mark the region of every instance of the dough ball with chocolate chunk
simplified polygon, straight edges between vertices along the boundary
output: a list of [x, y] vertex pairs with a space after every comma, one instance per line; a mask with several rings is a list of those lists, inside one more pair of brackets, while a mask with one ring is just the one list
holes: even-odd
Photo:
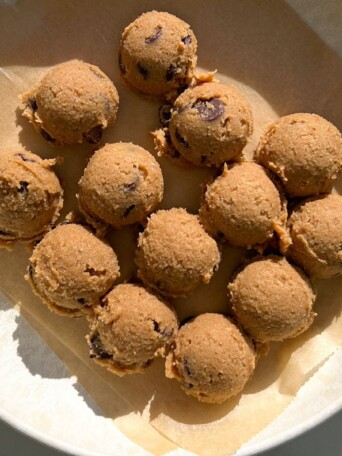
[[88, 311], [90, 306], [98, 304], [101, 297], [105, 295], [120, 275], [118, 261], [115, 253], [111, 247], [97, 238], [87, 229], [83, 226], [71, 223], [72, 224], [62, 224], [47, 234], [40, 243], [36, 246], [30, 259], [27, 277], [35, 294], [45, 302], [51, 310], [65, 316], [78, 316]]
[[218, 267], [220, 260], [220, 253], [216, 242], [205, 231], [199, 222], [198, 217], [190, 214], [180, 208], [173, 208], [169, 210], [161, 210], [151, 215], [144, 231], [139, 235], [138, 246], [136, 253], [136, 263], [138, 267], [138, 276], [146, 285], [156, 290], [162, 294], [169, 297], [185, 296], [192, 292], [199, 284], [209, 282], [213, 274]]
[[[215, 82], [208, 82], [186, 90], [175, 101], [169, 125], [169, 129], [172, 145], [175, 149], [186, 161], [199, 166], [220, 166], [223, 162], [238, 158], [241, 154], [253, 129], [252, 113], [245, 99], [235, 87]], [[158, 151], [163, 154], [165, 150]]]
[[294, 210], [288, 222], [292, 243], [289, 252], [291, 259], [306, 270], [310, 275], [323, 278], [328, 278], [340, 275], [342, 274], [342, 195], [331, 194], [321, 197], [311, 198], [299, 204]]
[[89, 316], [90, 334], [87, 338], [90, 349], [90, 355], [97, 362], [116, 374], [120, 376], [133, 373], [143, 373], [153, 359], [159, 356], [165, 356], [172, 344], [177, 332], [178, 326], [177, 316], [173, 308], [159, 297], [139, 285], [126, 283], [116, 286], [102, 301], [100, 305], [95, 307]]
[[63, 204], [63, 191], [57, 177], [51, 167], [57, 161], [53, 160], [44, 160], [32, 153], [24, 151], [20, 152], [14, 152], [2, 151], [0, 163], [0, 245], [9, 246], [16, 241], [30, 241], [43, 236], [45, 232], [49, 230], [58, 217]]
[[101, 139], [103, 130], [114, 123], [119, 105], [119, 98], [117, 90], [111, 80], [96, 66], [78, 60], [74, 60], [54, 66], [32, 90], [22, 95], [22, 101], [26, 106], [23, 114], [33, 125], [38, 132], [50, 143], [56, 145], [73, 144], [87, 142], [91, 144], [97, 144]]
[[265, 246], [268, 240], [272, 238], [275, 232], [279, 235], [282, 244], [286, 244], [286, 220], [287, 216], [286, 205], [277, 188], [264, 168], [253, 162], [241, 162], [229, 168], [225, 165], [222, 175], [216, 178], [213, 183], [207, 186], [200, 211], [200, 218], [204, 226], [215, 236], [223, 236], [231, 245], [250, 248], [254, 246]]
[[98, 227], [102, 224], [118, 227], [143, 221], [147, 215], [153, 211], [162, 200], [164, 187], [162, 173], [159, 165], [153, 156], [147, 151], [133, 143], [121, 143], [108, 144], [96, 152], [90, 160], [79, 183], [79, 193], [78, 197], [80, 210], [91, 224]]
[[196, 51], [197, 47], [196, 37], [188, 24], [171, 14], [164, 12], [151, 11], [141, 15], [124, 30], [121, 40], [119, 54], [119, 64], [122, 76], [127, 83], [141, 93], [160, 98], [171, 97], [177, 95], [177, 90], [188, 86], [193, 79], [197, 61]]
[[303, 272], [290, 264], [282, 257], [272, 255], [265, 257], [258, 257], [243, 268], [228, 286], [229, 295], [233, 311], [244, 329], [253, 339], [262, 343], [267, 343], [271, 341], [279, 341], [296, 336], [307, 330], [314, 320], [315, 314], [313, 310], [315, 295], [311, 283]]
[[279, 177], [283, 184], [287, 194], [292, 197], [304, 197], [329, 192], [335, 179], [342, 170], [342, 145], [341, 134], [334, 125], [318, 115], [305, 113], [298, 113], [283, 117], [268, 126], [261, 139], [255, 155], [258, 162], [269, 169]]
[[180, 328], [175, 343], [175, 349], [167, 356], [166, 365], [166, 376], [170, 378], [177, 378], [186, 394], [193, 396], [200, 401], [211, 403], [221, 403], [233, 396], [240, 393], [254, 372], [256, 360], [256, 355], [253, 345], [246, 335], [241, 332], [239, 328], [223, 315], [211, 313], [207, 313], [198, 316]]

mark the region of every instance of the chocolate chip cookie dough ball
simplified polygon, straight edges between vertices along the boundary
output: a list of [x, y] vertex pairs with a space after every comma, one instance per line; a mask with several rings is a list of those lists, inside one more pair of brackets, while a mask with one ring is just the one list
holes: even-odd
[[279, 341], [296, 336], [307, 330], [312, 323], [315, 316], [313, 309], [315, 294], [307, 277], [298, 269], [289, 264], [285, 258], [271, 255], [266, 257], [259, 257], [245, 266], [236, 276], [234, 280], [228, 285], [228, 289], [233, 311], [244, 329], [254, 340], [264, 343], [272, 341]]
[[342, 195], [332, 194], [323, 197], [311, 198], [297, 206], [290, 217], [288, 224], [292, 241], [292, 245], [289, 250], [289, 254], [291, 259], [306, 270], [310, 275], [323, 278], [328, 278], [340, 275], [342, 274]]
[[131, 284], [121, 284], [116, 287], [107, 295], [99, 306], [95, 307], [93, 313], [89, 315], [90, 329], [90, 334], [87, 338], [90, 349], [90, 357], [119, 376], [132, 373], [143, 373], [153, 359], [159, 356], [164, 356], [169, 349], [176, 335], [178, 327], [177, 317], [172, 307], [166, 303], [159, 297], [139, 285]]
[[[251, 111], [245, 99], [235, 87], [215, 82], [208, 82], [185, 90], [175, 101], [169, 123], [169, 132], [173, 149], [186, 161], [199, 166], [214, 166], [219, 167], [223, 162], [239, 158], [253, 129], [253, 124]], [[159, 130], [154, 133], [156, 146], [160, 153], [173, 156], [177, 155], [169, 149], [169, 144], [164, 141], [165, 131]]]
[[141, 147], [130, 143], [117, 143], [106, 145], [95, 153], [90, 160], [79, 183], [79, 193], [78, 198], [80, 211], [85, 215], [88, 222], [97, 227], [104, 225], [110, 225], [117, 228], [144, 220], [147, 215], [153, 211], [162, 200], [164, 187], [162, 173], [159, 165], [153, 156], [147, 151]]
[[141, 93], [161, 98], [174, 96], [180, 88], [189, 85], [194, 76], [197, 60], [196, 52], [197, 48], [197, 40], [189, 25], [175, 16], [165, 12], [152, 11], [143, 14], [127, 27], [122, 34], [119, 53], [119, 64], [122, 76], [127, 83]]
[[90, 306], [98, 304], [101, 297], [105, 295], [119, 276], [119, 267], [116, 255], [112, 248], [97, 238], [81, 225], [71, 224], [60, 225], [47, 234], [35, 248], [31, 257], [27, 277], [35, 294], [41, 298], [51, 310], [65, 316], [78, 316], [88, 311]]
[[255, 368], [256, 356], [252, 343], [227, 317], [219, 314], [208, 313], [203, 314], [181, 327], [175, 342], [175, 349], [167, 356], [166, 367], [166, 377], [175, 378], [181, 383], [181, 388], [188, 394], [203, 402], [220, 403], [241, 392], [247, 382], [252, 375]]
[[298, 113], [283, 117], [267, 127], [256, 151], [256, 160], [276, 174], [282, 182], [288, 195], [294, 197], [302, 197], [329, 192], [334, 181], [342, 169], [342, 144], [341, 135], [335, 126], [318, 115], [305, 113]]
[[57, 177], [51, 168], [57, 160], [44, 160], [32, 153], [24, 151], [20, 152], [12, 152], [2, 151], [0, 165], [0, 245], [9, 246], [16, 241], [31, 241], [44, 235], [51, 227], [58, 217], [63, 204], [63, 191]]
[[265, 169], [253, 162], [244, 162], [233, 165], [230, 169], [225, 165], [222, 175], [215, 179], [213, 183], [207, 186], [200, 211], [200, 220], [210, 233], [217, 236], [223, 237], [233, 246], [250, 248], [254, 246], [264, 247], [276, 232], [283, 247], [287, 246], [286, 221], [287, 215], [286, 204]]
[[96, 145], [101, 139], [103, 130], [114, 123], [119, 105], [119, 98], [117, 90], [111, 80], [96, 66], [76, 60], [74, 60], [56, 66], [50, 70], [32, 90], [22, 95], [22, 101], [26, 106], [23, 114], [33, 125], [36, 130], [50, 143], [56, 145], [63, 145], [87, 142]]
[[158, 291], [163, 295], [172, 297], [185, 296], [192, 292], [200, 283], [208, 283], [220, 263], [220, 253], [216, 243], [204, 230], [200, 224], [197, 216], [189, 214], [184, 209], [174, 208], [169, 210], [161, 210], [151, 215], [144, 232], [139, 234], [138, 246], [135, 260], [138, 267], [138, 276], [146, 285]]

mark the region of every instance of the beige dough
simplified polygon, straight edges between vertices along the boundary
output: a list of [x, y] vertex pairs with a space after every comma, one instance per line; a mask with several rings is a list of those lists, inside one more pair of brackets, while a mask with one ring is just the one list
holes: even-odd
[[250, 340], [226, 317], [220, 314], [206, 313], [197, 317], [180, 328], [178, 334], [174, 351], [168, 355], [166, 363], [166, 376], [170, 378], [176, 378], [181, 384], [182, 389], [188, 394], [203, 402], [220, 403], [241, 392], [254, 371], [256, 359], [256, 354]]
[[248, 161], [236, 164], [229, 168], [225, 165], [221, 176], [217, 177], [214, 182], [207, 186], [200, 211], [200, 220], [210, 233], [217, 237], [222, 237], [234, 246], [251, 248], [255, 246], [265, 247], [268, 241], [277, 233], [283, 246], [287, 244], [286, 225], [287, 214], [286, 203], [279, 193], [277, 188], [264, 168], [255, 163]]
[[[208, 82], [188, 89], [177, 98], [173, 106], [171, 118], [169, 122], [169, 130], [158, 130], [154, 133], [156, 146], [160, 154], [170, 155], [175, 158], [179, 156], [186, 161], [199, 166], [219, 166], [224, 162], [239, 158], [253, 130], [252, 114], [248, 103], [235, 87], [215, 82]], [[169, 143], [163, 144], [162, 135], [170, 136]]]
[[48, 233], [40, 243], [36, 246], [30, 259], [27, 278], [31, 285], [34, 292], [47, 304], [50, 309], [62, 315], [73, 316], [81, 315], [89, 310], [90, 306], [98, 304], [101, 297], [105, 295], [119, 276], [119, 267], [116, 255], [110, 246], [97, 238], [87, 229], [80, 225], [72, 224], [62, 224]]
[[293, 197], [302, 197], [329, 192], [335, 179], [342, 170], [342, 144], [341, 135], [335, 126], [316, 114], [298, 113], [283, 117], [268, 126], [260, 142], [255, 155], [257, 161], [274, 172], [283, 183], [286, 193]]
[[272, 341], [279, 341], [296, 336], [305, 331], [312, 323], [315, 316], [313, 309], [315, 294], [308, 278], [297, 268], [289, 264], [284, 257], [271, 255], [266, 257], [259, 257], [248, 264], [237, 274], [235, 278], [228, 286], [229, 295], [233, 311], [244, 329], [254, 340], [264, 343]]
[[144, 232], [139, 234], [138, 246], [135, 259], [138, 267], [138, 276], [146, 285], [166, 296], [176, 297], [189, 295], [200, 283], [208, 283], [220, 263], [220, 253], [216, 243], [204, 230], [200, 224], [197, 216], [189, 214], [184, 209], [174, 208], [169, 210], [161, 210], [151, 215]]
[[111, 80], [96, 66], [76, 60], [73, 60], [56, 66], [50, 70], [32, 90], [22, 95], [22, 101], [26, 106], [23, 114], [33, 125], [38, 132], [50, 143], [56, 145], [61, 145], [81, 143], [85, 141], [92, 144], [97, 144], [101, 139], [103, 130], [114, 123], [119, 105], [119, 98], [117, 90]]
[[319, 197], [311, 198], [303, 202], [296, 207], [291, 216], [288, 223], [293, 244], [289, 250], [290, 257], [310, 274], [317, 277], [328, 278], [342, 274], [342, 196], [335, 194]]
[[176, 94], [178, 89], [182, 89], [190, 84], [194, 76], [197, 60], [196, 52], [197, 48], [197, 40], [189, 25], [180, 19], [171, 14], [164, 12], [151, 11], [143, 14], [125, 28], [121, 38], [119, 54], [119, 64], [122, 76], [127, 83], [141, 93], [160, 98], [172, 97]]
[[169, 349], [177, 333], [178, 323], [176, 314], [172, 307], [157, 296], [139, 285], [133, 284], [121, 284], [114, 288], [102, 301], [100, 305], [94, 308], [94, 312], [88, 317], [90, 325], [90, 334], [87, 338], [90, 349], [90, 355], [99, 363], [120, 376], [132, 373], [143, 373], [155, 357], [164, 356]]
[[51, 227], [58, 217], [63, 204], [63, 191], [57, 177], [50, 167], [55, 164], [56, 160], [44, 160], [32, 153], [24, 151], [12, 152], [2, 151], [0, 165], [0, 246], [9, 246], [16, 241], [31, 241], [44, 235]]
[[96, 152], [92, 157], [79, 183], [79, 193], [78, 197], [80, 210], [86, 217], [87, 221], [96, 227], [103, 225], [111, 225], [118, 228], [130, 224], [143, 221], [149, 213], [151, 213], [162, 200], [164, 187], [162, 173], [159, 165], [153, 156], [142, 147], [129, 143], [108, 144]]

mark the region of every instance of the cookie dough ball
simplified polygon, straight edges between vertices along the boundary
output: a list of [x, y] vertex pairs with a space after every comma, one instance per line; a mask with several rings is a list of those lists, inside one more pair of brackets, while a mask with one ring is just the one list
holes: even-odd
[[158, 291], [163, 295], [172, 297], [185, 296], [192, 292], [200, 283], [208, 283], [220, 263], [220, 253], [216, 243], [204, 230], [198, 220], [197, 216], [189, 214], [184, 209], [174, 208], [169, 210], [161, 210], [151, 216], [143, 233], [139, 234], [138, 246], [135, 259], [138, 267], [138, 276], [146, 285]]
[[22, 96], [22, 100], [26, 107], [23, 114], [33, 125], [36, 130], [50, 143], [56, 145], [61, 145], [81, 143], [85, 141], [92, 144], [97, 144], [101, 139], [103, 130], [114, 123], [118, 109], [119, 99], [118, 92], [112, 82], [98, 67], [76, 60], [58, 65], [51, 69], [33, 89]]
[[260, 142], [256, 152], [256, 160], [276, 174], [283, 184], [287, 194], [293, 197], [302, 197], [329, 192], [334, 181], [342, 169], [342, 142], [340, 133], [332, 124], [318, 115], [305, 113], [299, 113], [286, 116], [268, 126]]
[[81, 315], [88, 310], [90, 306], [98, 304], [101, 297], [105, 295], [119, 276], [119, 267], [116, 255], [111, 247], [97, 238], [81, 225], [71, 224], [59, 225], [59, 226], [47, 234], [40, 243], [36, 246], [30, 259], [27, 279], [30, 283], [34, 292], [47, 304], [50, 309], [62, 315], [73, 316]]
[[24, 151], [20, 152], [12, 152], [2, 151], [0, 165], [0, 245], [8, 245], [16, 241], [31, 241], [42, 236], [48, 230], [58, 217], [63, 204], [63, 191], [57, 177], [50, 167], [55, 164], [55, 160], [44, 160], [32, 153]]
[[172, 307], [158, 297], [139, 285], [131, 284], [121, 284], [114, 288], [104, 299], [100, 305], [94, 308], [93, 314], [89, 317], [90, 327], [90, 334], [87, 338], [90, 349], [90, 357], [119, 376], [132, 373], [143, 373], [155, 357], [164, 356], [172, 344], [178, 328], [177, 317]]
[[286, 231], [285, 227], [287, 214], [285, 204], [276, 187], [265, 170], [257, 164], [252, 162], [242, 162], [229, 168], [225, 165], [222, 175], [217, 178], [207, 187], [200, 212], [200, 218], [204, 226], [213, 234], [223, 236], [231, 245], [250, 248], [258, 245], [263, 246], [276, 232], [281, 239], [286, 237]]
[[285, 258], [271, 255], [266, 257], [260, 257], [245, 266], [228, 286], [229, 293], [233, 311], [244, 329], [254, 340], [264, 343], [272, 341], [279, 341], [296, 336], [307, 330], [312, 323], [315, 316], [313, 309], [315, 294], [307, 277], [298, 269], [289, 264]]
[[163, 176], [159, 165], [153, 156], [143, 148], [131, 143], [116, 143], [107, 145], [96, 152], [90, 160], [79, 183], [79, 193], [78, 198], [80, 210], [86, 217], [88, 222], [95, 226], [103, 224], [119, 227], [141, 221], [156, 208], [163, 198]]
[[181, 388], [188, 394], [203, 402], [220, 403], [241, 392], [254, 371], [256, 359], [256, 355], [251, 341], [226, 317], [219, 314], [207, 313], [199, 316], [180, 328], [175, 344], [175, 349], [168, 355], [166, 363], [166, 377], [175, 378], [181, 383]]
[[143, 14], [127, 27], [122, 34], [119, 53], [119, 65], [124, 80], [135, 89], [144, 94], [162, 98], [175, 95], [180, 88], [189, 85], [194, 76], [197, 60], [196, 52], [197, 48], [197, 40], [189, 25], [175, 16], [165, 12], [152, 11]]
[[289, 228], [292, 241], [292, 245], [289, 250], [289, 254], [291, 259], [306, 270], [310, 275], [322, 278], [328, 278], [340, 275], [342, 274], [342, 196], [336, 194], [332, 194], [322, 197], [312, 198], [301, 203], [293, 212], [289, 220]]
[[215, 82], [208, 82], [186, 90], [175, 101], [169, 125], [169, 132], [173, 146], [183, 159], [193, 164], [203, 166], [220, 166], [223, 162], [235, 159], [241, 154], [253, 129], [252, 114], [247, 102], [235, 87]]

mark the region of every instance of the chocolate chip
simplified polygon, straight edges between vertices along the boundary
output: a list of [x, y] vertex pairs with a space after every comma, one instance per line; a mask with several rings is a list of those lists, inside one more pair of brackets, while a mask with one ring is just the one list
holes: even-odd
[[196, 109], [200, 117], [204, 120], [208, 121], [212, 121], [223, 115], [224, 110], [224, 106], [222, 102], [219, 98], [212, 98], [208, 100], [203, 99], [199, 99], [191, 106]]
[[173, 64], [170, 64], [167, 70], [166, 75], [166, 81], [170, 81], [174, 78], [177, 73], [178, 68], [177, 65]]
[[93, 333], [90, 339], [90, 347], [91, 351], [90, 356], [92, 358], [96, 357], [97, 358], [104, 359], [108, 359], [112, 358], [112, 355], [105, 351], [102, 342], [98, 333]]
[[34, 274], [34, 269], [32, 264], [29, 264], [28, 269], [28, 273], [31, 278]]
[[78, 298], [77, 301], [79, 304], [84, 305], [86, 302], [85, 298]]
[[189, 144], [181, 134], [180, 134], [178, 129], [176, 128], [175, 132], [175, 136], [178, 142], [184, 146], [185, 148], [189, 148]]
[[28, 107], [30, 107], [33, 111], [37, 111], [38, 107], [36, 100], [33, 96], [32, 98], [29, 98], [27, 103]]
[[151, 44], [157, 40], [160, 36], [162, 32], [162, 27], [159, 26], [155, 28], [154, 33], [145, 39], [145, 43], [147, 44]]
[[165, 104], [159, 107], [159, 115], [160, 123], [161, 123], [163, 127], [168, 127], [170, 119], [171, 119], [172, 111], [173, 109], [171, 104]]
[[118, 61], [120, 70], [122, 74], [125, 74], [126, 72], [126, 68], [122, 61], [122, 56], [120, 52], [119, 54]]
[[185, 373], [190, 377], [191, 377], [192, 373], [188, 365], [188, 361], [186, 358], [183, 363]]
[[41, 129], [40, 132], [43, 138], [47, 141], [53, 143], [56, 141], [48, 132], [43, 129]]
[[171, 329], [165, 328], [161, 333], [164, 337], [171, 338], [174, 332], [174, 328], [169, 328]]
[[151, 360], [146, 360], [148, 361], [143, 362], [141, 366], [142, 368], [146, 368], [149, 367], [150, 363], [151, 365]]
[[170, 145], [172, 144], [171, 136], [169, 130], [166, 130], [165, 133], [165, 138], [166, 142]]
[[186, 383], [185, 382], [184, 387], [189, 389], [193, 388], [194, 385], [191, 383]]
[[98, 125], [94, 127], [91, 130], [86, 133], [83, 134], [84, 139], [89, 143], [92, 144], [96, 144], [101, 141], [102, 135], [102, 125]]
[[188, 36], [182, 37], [181, 41], [186, 45], [187, 45], [191, 44], [192, 40], [192, 38], [190, 34], [186, 35]]
[[153, 327], [154, 331], [155, 331], [159, 333], [161, 333], [161, 330], [158, 322], [154, 320], [153, 321]]
[[18, 188], [18, 192], [21, 193], [27, 193], [28, 191], [28, 189], [29, 183], [24, 181], [20, 181], [20, 187]]
[[35, 163], [36, 161], [32, 159], [27, 157], [23, 154], [22, 153], [19, 153], [15, 154], [15, 155], [20, 158], [25, 162], [33, 162]]
[[133, 192], [138, 186], [140, 180], [138, 176], [134, 181], [128, 184], [124, 184], [124, 190], [128, 192]]
[[149, 71], [143, 66], [142, 65], [139, 61], [137, 64], [137, 68], [139, 72], [145, 80], [147, 79], [149, 75]]
[[124, 212], [123, 216], [126, 217], [130, 214], [130, 212], [134, 210], [136, 206], [137, 205], [133, 204], [129, 206], [128, 206]]

